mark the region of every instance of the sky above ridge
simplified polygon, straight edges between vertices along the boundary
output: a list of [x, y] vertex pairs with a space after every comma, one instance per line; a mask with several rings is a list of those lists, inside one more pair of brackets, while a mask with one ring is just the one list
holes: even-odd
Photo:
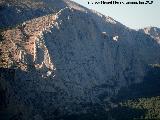
[[[154, 4], [141, 4], [135, 5], [117, 4], [95, 4], [96, 3], [94, 2], [99, 2], [103, 1], [108, 2], [112, 0], [73, 0], [72, 0], [88, 8], [93, 9], [103, 14], [111, 17], [125, 25], [131, 28], [136, 29], [142, 28], [150, 26], [159, 27], [160, 29], [160, 0], [149, 0], [154, 2], [152, 3]], [[139, 0], [117, 0], [115, 1], [121, 2], [125, 2], [123, 3], [130, 2], [139, 2]], [[146, 0], [140, 0], [142, 2], [146, 2]], [[114, 2], [115, 0], [113, 0]], [[89, 5], [88, 3], [89, 1]], [[91, 3], [95, 3], [93, 4]]]

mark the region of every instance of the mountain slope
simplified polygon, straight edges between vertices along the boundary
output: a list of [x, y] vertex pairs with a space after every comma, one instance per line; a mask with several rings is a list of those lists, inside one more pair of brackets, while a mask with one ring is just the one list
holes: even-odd
[[[3, 80], [6, 81], [8, 91], [2, 90], [6, 96], [11, 96], [10, 101], [12, 106], [12, 104], [16, 106], [17, 102], [22, 104], [28, 111], [32, 111], [30, 116], [29, 112], [27, 115], [32, 117], [37, 115], [41, 117], [41, 119], [52, 119], [61, 115], [79, 112], [79, 111], [83, 112], [88, 109], [84, 105], [91, 104], [102, 104], [111, 97], [116, 95], [119, 89], [123, 86], [127, 86], [133, 83], [141, 82], [146, 73], [146, 67], [149, 64], [155, 64], [160, 62], [159, 44], [157, 44], [153, 38], [143, 33], [130, 29], [109, 17], [103, 15], [94, 11], [85, 8], [75, 3], [68, 0], [30, 0], [27, 2], [23, 0], [20, 2], [16, 0], [13, 2], [7, 1], [1, 2], [2, 6], [0, 13], [3, 16], [0, 21], [1, 31], [1, 37], [2, 37], [0, 46], [1, 50], [1, 67], [6, 68], [5, 70], [2, 69], [1, 75]], [[15, 68], [15, 78], [9, 78], [5, 76], [7, 69], [9, 72], [11, 68]], [[17, 14], [17, 9], [23, 11]], [[11, 19], [14, 15], [14, 21]], [[10, 71], [7, 76], [11, 75]], [[24, 16], [20, 15], [23, 13]]]
[[140, 29], [139, 31], [151, 36], [153, 38], [159, 43], [160, 43], [160, 28], [154, 27], [147, 27], [143, 29]]

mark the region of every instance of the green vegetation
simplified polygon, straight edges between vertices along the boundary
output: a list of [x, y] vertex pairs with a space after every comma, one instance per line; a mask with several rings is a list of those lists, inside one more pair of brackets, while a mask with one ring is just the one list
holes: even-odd
[[137, 109], [142, 110], [145, 114], [140, 117], [139, 120], [140, 118], [147, 119], [160, 119], [160, 96], [156, 96], [158, 97], [146, 98], [141, 98], [134, 100], [129, 100], [125, 102], [120, 104], [122, 107], [127, 107], [131, 109]]
[[141, 83], [134, 84], [127, 87], [122, 88], [119, 92], [118, 96], [115, 98], [116, 102], [117, 105], [118, 103], [118, 107], [114, 108], [110, 110], [112, 117], [113, 115], [116, 120], [131, 120], [138, 119], [145, 120], [143, 119], [151, 120], [155, 120], [160, 119], [160, 87], [159, 89], [160, 83], [160, 65], [158, 64], [151, 64], [153, 65], [149, 65], [147, 69], [146, 76], [144, 77], [144, 81]]
[[127, 87], [122, 88], [119, 92], [116, 99], [119, 101], [125, 101], [130, 99], [143, 98], [149, 98], [157, 96], [160, 96], [160, 68], [158, 64], [154, 64], [156, 65], [149, 66], [147, 69], [146, 75], [145, 76], [143, 82], [135, 84], [133, 84]]
[[[160, 83], [160, 68], [158, 64], [154, 65], [149, 65], [146, 69], [146, 76], [144, 77], [144, 81], [141, 83], [134, 84], [127, 87], [122, 88], [119, 92], [116, 98], [112, 98], [110, 102], [105, 104], [106, 105], [88, 104], [86, 106], [89, 111], [86, 110], [85, 113], [75, 114], [57, 117], [57, 119], [74, 120], [156, 120], [160, 119], [160, 87], [159, 89]], [[83, 109], [85, 110], [85, 108], [83, 105]]]

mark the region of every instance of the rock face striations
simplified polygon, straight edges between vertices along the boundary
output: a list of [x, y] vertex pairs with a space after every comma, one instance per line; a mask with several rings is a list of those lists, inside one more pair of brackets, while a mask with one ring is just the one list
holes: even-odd
[[[149, 64], [156, 64], [160, 63], [160, 47], [154, 39], [148, 35], [131, 29], [114, 20], [110, 17], [105, 16], [101, 14], [83, 7], [71, 1], [67, 0], [1, 0], [0, 5], [0, 54], [1, 58], [0, 65], [2, 68], [9, 71], [14, 69], [14, 79], [5, 76], [5, 72], [1, 72], [1, 81], [5, 81], [6, 88], [1, 91], [6, 95], [8, 102], [6, 105], [5, 110], [13, 113], [13, 116], [1, 116], [4, 117], [16, 117], [24, 119], [30, 118], [31, 119], [43, 120], [53, 119], [64, 114], [69, 114], [79, 112], [85, 112], [87, 109], [84, 104], [102, 104], [107, 101], [113, 96], [115, 96], [118, 90], [123, 86], [127, 86], [133, 83], [141, 82], [146, 72], [146, 69]], [[16, 112], [12, 112], [14, 108], [17, 108]], [[2, 87], [4, 82], [0, 82]]]
[[151, 36], [153, 38], [160, 44], [160, 28], [154, 27], [147, 27], [143, 29], [140, 29], [139, 31]]

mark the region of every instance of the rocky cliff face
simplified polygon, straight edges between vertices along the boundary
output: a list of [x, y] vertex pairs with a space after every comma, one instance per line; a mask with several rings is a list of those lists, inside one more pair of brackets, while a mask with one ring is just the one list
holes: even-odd
[[160, 43], [160, 28], [154, 27], [147, 27], [143, 29], [140, 29], [139, 31], [151, 36], [153, 38], [159, 43]]
[[15, 68], [15, 74], [14, 83], [11, 79], [8, 84], [10, 84], [14, 101], [10, 103], [15, 104], [20, 103], [32, 112], [31, 116], [37, 116], [43, 119], [53, 119], [58, 114], [67, 114], [79, 111], [83, 112], [87, 109], [83, 105], [88, 103], [95, 104], [97, 103], [102, 104], [116, 94], [119, 89], [123, 86], [142, 81], [146, 70], [146, 66], [150, 64], [155, 64], [160, 62], [159, 44], [151, 37], [141, 32], [130, 29], [109, 17], [103, 15], [94, 11], [85, 8], [75, 3], [68, 0], [31, 0], [27, 1], [23, 0], [7, 1], [1, 1], [0, 15], [1, 38], [0, 50], [1, 54], [1, 67], [6, 68]]

